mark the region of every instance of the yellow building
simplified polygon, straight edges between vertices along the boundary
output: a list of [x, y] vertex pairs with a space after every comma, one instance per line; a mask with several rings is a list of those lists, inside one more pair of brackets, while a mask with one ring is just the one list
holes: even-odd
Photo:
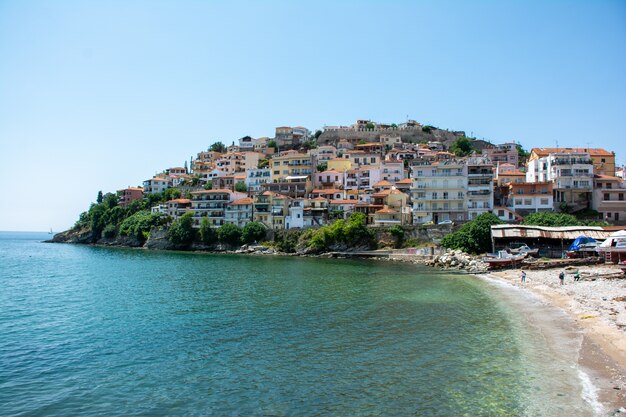
[[352, 165], [350, 160], [341, 158], [333, 158], [335, 159], [330, 159], [327, 163], [327, 170], [333, 170], [341, 172], [343, 172], [351, 169], [351, 165]]
[[277, 181], [282, 180], [288, 177], [299, 176], [309, 176], [312, 172], [312, 159], [310, 155], [297, 152], [298, 151], [285, 151], [274, 157], [270, 160], [271, 176], [272, 181]]

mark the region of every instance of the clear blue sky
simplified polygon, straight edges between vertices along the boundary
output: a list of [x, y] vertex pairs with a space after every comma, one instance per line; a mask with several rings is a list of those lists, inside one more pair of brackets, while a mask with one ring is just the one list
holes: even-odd
[[244, 2], [224, 1], [0, 1], [0, 230], [61, 230], [70, 227], [95, 198], [98, 190], [112, 191], [140, 183], [162, 169], [179, 165], [218, 139], [228, 144], [243, 136], [272, 136], [276, 125], [303, 125], [314, 131], [326, 124], [348, 124], [361, 117], [389, 123], [413, 119], [448, 129], [462, 130], [495, 142], [518, 140], [527, 148], [538, 146], [600, 146], [617, 152], [619, 164], [626, 162], [624, 153], [626, 110], [626, 1], [439, 2], [387, 1]]

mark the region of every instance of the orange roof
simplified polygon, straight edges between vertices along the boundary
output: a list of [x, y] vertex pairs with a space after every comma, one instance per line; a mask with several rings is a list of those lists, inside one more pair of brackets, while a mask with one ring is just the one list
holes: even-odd
[[331, 173], [340, 173], [342, 172], [332, 169], [328, 170], [327, 170], [320, 173], [320, 174]]
[[175, 199], [167, 201], [166, 203], [170, 203], [185, 204], [191, 203], [191, 200], [189, 199], [185, 199], [181, 198], [179, 199]]
[[215, 189], [213, 190], [206, 190], [194, 191], [190, 193], [193, 194], [200, 194], [219, 193], [229, 193], [229, 195], [232, 191], [228, 189]]
[[359, 202], [356, 200], [330, 200], [330, 204], [340, 205], [343, 204], [355, 204]]
[[391, 213], [396, 213], [398, 212], [394, 210], [389, 208], [386, 208], [376, 211], [376, 213], [386, 213], [393, 214]]
[[253, 199], [251, 198], [241, 198], [243, 199], [239, 199], [232, 202], [231, 205], [249, 205], [253, 204]]
[[588, 153], [592, 156], [614, 156], [613, 153], [601, 148], [532, 148], [531, 152], [535, 153], [539, 156], [546, 156], [552, 153]]
[[595, 176], [594, 174], [594, 178], [599, 179], [617, 181], [623, 181], [623, 178], [620, 177], [603, 175], [596, 174]]
[[313, 194], [331, 194], [344, 192], [342, 190], [336, 189], [315, 189], [310, 192]]
[[500, 176], [526, 176], [526, 173], [519, 171], [509, 171], [507, 172], [503, 172], [498, 175]]
[[410, 178], [406, 178], [396, 182], [396, 184], [412, 184], [412, 180]]
[[381, 180], [373, 185], [374, 187], [379, 186], [391, 186], [393, 185], [389, 182], [385, 180]]

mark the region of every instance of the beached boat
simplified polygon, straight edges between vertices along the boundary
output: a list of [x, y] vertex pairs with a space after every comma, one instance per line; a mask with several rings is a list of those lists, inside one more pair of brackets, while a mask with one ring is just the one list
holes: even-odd
[[614, 262], [622, 265], [622, 260], [626, 260], [626, 230], [621, 230], [614, 233], [601, 244], [597, 248], [598, 253], [605, 258], [605, 262]]
[[487, 254], [482, 260], [489, 265], [489, 268], [492, 269], [504, 267], [517, 264], [523, 260], [526, 256], [526, 254], [512, 254], [504, 250], [502, 250], [494, 254]]
[[598, 255], [598, 248], [599, 242], [592, 238], [582, 235], [577, 237], [566, 252], [567, 258], [584, 258]]
[[537, 257], [539, 252], [539, 248], [532, 249], [528, 246], [525, 244], [522, 245], [514, 249], [509, 249], [509, 252], [514, 255], [519, 254], [523, 254], [527, 256]]

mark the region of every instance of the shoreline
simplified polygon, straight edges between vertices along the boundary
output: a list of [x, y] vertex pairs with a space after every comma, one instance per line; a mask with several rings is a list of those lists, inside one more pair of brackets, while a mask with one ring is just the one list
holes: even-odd
[[[520, 283], [521, 269], [489, 272], [474, 275], [487, 282], [510, 286], [539, 301], [543, 306], [563, 312], [573, 327], [582, 337], [576, 363], [581, 371], [580, 376], [585, 398], [592, 405], [596, 402], [604, 408], [602, 415], [610, 415], [622, 407], [626, 407], [626, 308], [626, 286], [626, 279], [608, 279], [595, 276], [615, 271], [615, 267], [607, 266], [579, 267], [583, 279], [577, 282], [568, 274], [562, 287], [559, 283], [558, 274], [562, 269], [527, 271], [527, 279], [525, 284]], [[536, 318], [528, 317], [535, 325], [542, 326]], [[563, 346], [553, 346], [557, 350]], [[556, 324], [565, 326], [569, 324]]]

